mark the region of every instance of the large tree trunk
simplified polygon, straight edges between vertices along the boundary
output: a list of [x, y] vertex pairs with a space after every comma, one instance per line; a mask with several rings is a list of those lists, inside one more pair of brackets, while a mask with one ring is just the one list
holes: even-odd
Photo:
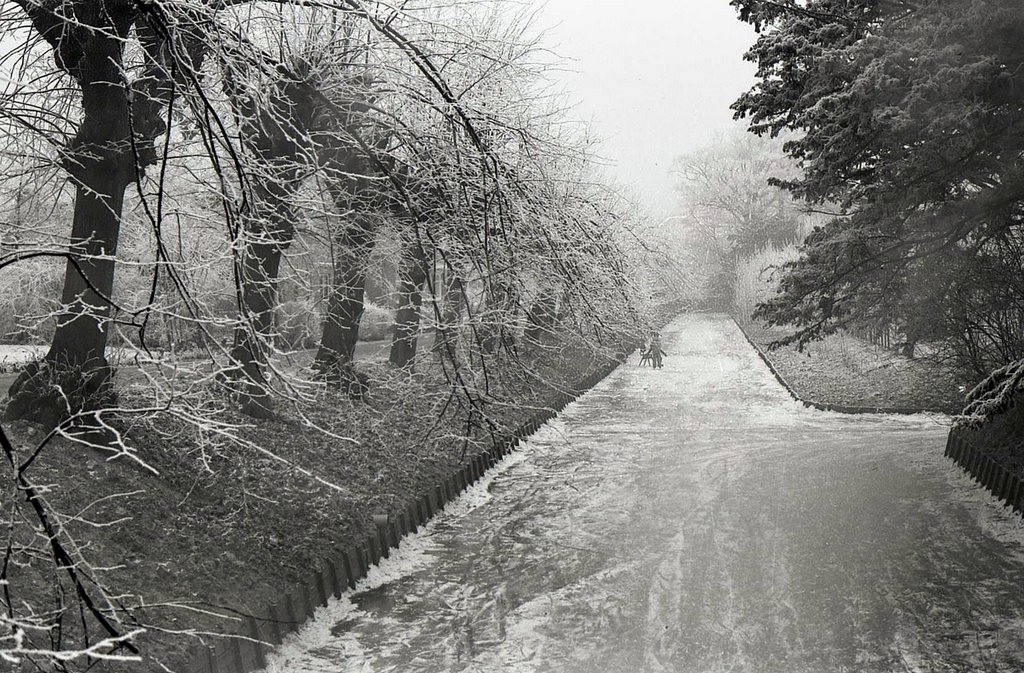
[[323, 148], [320, 153], [327, 171], [326, 179], [338, 212], [347, 214], [347, 220], [334, 235], [336, 252], [333, 261], [333, 280], [319, 348], [312, 367], [329, 384], [347, 391], [351, 397], [361, 398], [367, 390], [367, 380], [354, 370], [354, 355], [364, 304], [366, 269], [373, 248], [380, 215], [385, 211], [405, 212], [396, 201], [389, 182], [377, 180], [394, 170], [394, 160], [386, 155], [391, 135], [372, 118], [372, 82], [356, 74], [349, 82], [356, 88], [355, 94], [332, 111], [332, 130], [341, 132], [322, 138]]
[[232, 364], [224, 379], [245, 412], [261, 418], [272, 413], [270, 389], [265, 374], [268, 354], [275, 340], [278, 279], [282, 257], [295, 236], [295, 214], [291, 202], [309, 162], [304, 149], [320, 112], [316, 91], [299, 73], [276, 82], [268, 98], [254, 97], [249, 85], [239, 85], [238, 76], [248, 74], [225, 69], [224, 86], [240, 123], [243, 142], [251, 161], [248, 177], [251, 188], [249, 195], [250, 210], [244, 217], [243, 244], [236, 262], [240, 319], [231, 351]]
[[62, 308], [50, 349], [42, 361], [28, 366], [11, 386], [9, 403], [5, 415], [8, 420], [23, 419], [54, 426], [72, 414], [106, 406], [112, 398], [112, 373], [105, 354], [108, 337], [115, 262], [125, 190], [135, 173], [133, 157], [126, 145], [128, 136], [128, 100], [125, 89], [116, 83], [119, 79], [120, 46], [108, 45], [90, 56], [95, 64], [82, 78], [83, 120], [69, 150], [67, 169], [77, 184], [69, 254], [62, 295]]
[[[158, 159], [153, 141], [167, 130], [161, 114], [174, 94], [170, 71], [176, 71], [180, 84], [189, 80], [188, 73], [200, 68], [206, 51], [204, 42], [187, 34], [178, 38], [179, 54], [187, 52], [188, 67], [179, 62], [176, 69], [168, 67], [172, 52], [166, 48], [167, 32], [153, 28], [133, 0], [100, 0], [62, 4], [59, 12], [52, 4], [17, 0], [41, 38], [51, 46], [57, 66], [68, 73], [81, 87], [82, 121], [64, 156], [64, 168], [77, 186], [68, 259], [62, 295], [62, 308], [50, 349], [42, 361], [29, 365], [12, 385], [5, 418], [30, 420], [53, 426], [75, 413], [105, 407], [113, 397], [112, 374], [106, 355], [115, 265], [125, 190], [138, 174]], [[133, 25], [147, 57], [146, 67], [129, 88], [125, 85], [124, 48]]]
[[358, 338], [359, 323], [363, 312], [366, 266], [373, 248], [376, 228], [371, 218], [355, 214], [336, 235], [336, 254], [333, 263], [334, 267], [333, 284], [329, 297], [320, 346], [312, 366], [328, 383], [346, 390], [354, 397], [361, 397], [366, 391], [366, 381], [357, 376], [353, 366], [355, 348]]
[[557, 295], [553, 290], [546, 288], [541, 291], [530, 308], [527, 315], [527, 324], [524, 336], [527, 340], [537, 343], [542, 341], [551, 334], [556, 321], [557, 311]]
[[295, 235], [294, 213], [289, 204], [289, 198], [298, 182], [293, 167], [289, 167], [272, 176], [259, 178], [253, 189], [253, 197], [258, 205], [257, 212], [247, 219], [245, 226], [245, 239], [238, 271], [240, 287], [239, 305], [242, 319], [235, 331], [231, 355], [234, 367], [230, 377], [232, 390], [236, 394], [244, 412], [257, 417], [266, 417], [272, 412], [268, 384], [264, 374], [268, 353], [274, 341], [276, 329], [275, 314], [281, 260]]
[[422, 245], [417, 240], [409, 240], [404, 247], [399, 275], [398, 302], [395, 318], [394, 329], [389, 359], [389, 364], [397, 368], [411, 367], [415, 359], [418, 335], [420, 327], [423, 287], [427, 279], [428, 269], [428, 261]]
[[441, 302], [440, 319], [437, 331], [434, 349], [442, 358], [446, 357], [454, 362], [457, 358], [458, 348], [458, 333], [462, 320], [464, 305], [466, 300], [463, 281], [454, 269], [447, 267], [444, 273], [444, 289]]

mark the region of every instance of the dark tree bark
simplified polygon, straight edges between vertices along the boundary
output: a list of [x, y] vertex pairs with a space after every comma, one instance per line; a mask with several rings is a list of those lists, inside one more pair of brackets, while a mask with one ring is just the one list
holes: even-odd
[[[70, 244], [62, 295], [62, 308], [50, 349], [40, 362], [30, 364], [12, 384], [5, 418], [30, 420], [53, 427], [74, 413], [106, 407], [113, 398], [112, 372], [106, 357], [116, 257], [125, 191], [141, 172], [158, 160], [153, 141], [167, 130], [161, 115], [173, 94], [165, 38], [148, 26], [149, 15], [140, 15], [137, 4], [128, 0], [92, 0], [73, 3], [73, 12], [63, 3], [18, 1], [40, 36], [52, 47], [57, 67], [67, 72], [80, 86], [82, 118], [77, 132], [65, 151], [63, 165], [76, 187]], [[124, 42], [134, 25], [149, 61], [140, 77], [130, 84], [124, 80]], [[204, 53], [196, 41], [186, 37], [179, 42], [189, 66], [201, 65]]]
[[333, 284], [329, 297], [320, 346], [314, 360], [313, 368], [330, 384], [346, 390], [354, 397], [361, 397], [367, 390], [367, 382], [357, 375], [353, 366], [355, 348], [358, 338], [359, 323], [363, 312], [366, 267], [375, 242], [376, 226], [374, 218], [356, 214], [335, 234], [336, 254], [333, 263]]
[[428, 269], [428, 260], [420, 241], [410, 240], [405, 243], [399, 272], [398, 307], [396, 311], [393, 336], [389, 359], [389, 364], [397, 368], [411, 368], [414, 362], [420, 325], [423, 293], [423, 287], [427, 279]]
[[292, 242], [295, 234], [294, 213], [289, 203], [289, 198], [299, 183], [293, 163], [279, 171], [253, 179], [252, 194], [257, 205], [254, 214], [245, 221], [245, 240], [238, 269], [239, 291], [239, 306], [243, 319], [235, 331], [231, 355], [235, 369], [231, 373], [232, 388], [244, 412], [257, 417], [265, 417], [272, 411], [267, 382], [264, 374], [268, 351], [274, 339], [279, 274], [282, 257]]
[[272, 413], [270, 393], [265, 373], [268, 353], [276, 338], [275, 314], [280, 267], [283, 255], [293, 241], [295, 233], [295, 214], [291, 202], [309, 162], [307, 143], [310, 131], [320, 119], [321, 109], [319, 93], [304, 78], [306, 72], [281, 73], [281, 79], [266, 104], [262, 104], [236, 83], [233, 73], [227, 72], [225, 87], [240, 121], [244, 148], [254, 161], [248, 176], [250, 209], [243, 217], [243, 245], [236, 263], [238, 301], [241, 320], [235, 331], [231, 352], [232, 364], [225, 379], [245, 413], [264, 418]]
[[354, 353], [363, 312], [367, 264], [374, 245], [382, 211], [404, 213], [388, 183], [378, 179], [389, 175], [396, 163], [386, 154], [391, 135], [371, 117], [372, 83], [357, 76], [351, 83], [362, 88], [360, 94], [334, 107], [330, 124], [331, 133], [326, 136], [322, 153], [334, 202], [339, 213], [348, 213], [346, 221], [334, 234], [333, 280], [319, 346], [312, 368], [330, 385], [339, 387], [358, 400], [368, 391], [368, 380], [354, 369]]
[[41, 362], [30, 364], [12, 384], [5, 418], [30, 420], [53, 427], [74, 412], [103, 407], [112, 399], [112, 374], [105, 352], [109, 329], [114, 270], [125, 189], [135, 176], [135, 161], [129, 147], [129, 92], [122, 84], [123, 43], [115, 37], [126, 34], [135, 18], [129, 3], [107, 3], [104, 8], [84, 8], [79, 16], [82, 26], [65, 26], [38, 6], [24, 5], [39, 32], [54, 47], [56, 63], [74, 77], [81, 87], [82, 121], [65, 154], [65, 168], [77, 185], [68, 261], [62, 295], [62, 308], [51, 347]]
[[443, 282], [444, 288], [440, 313], [440, 323], [437, 329], [437, 334], [434, 348], [440, 355], [454, 361], [458, 350], [457, 330], [462, 321], [465, 299], [464, 285], [460, 277], [451, 267], [445, 269]]
[[525, 338], [537, 342], [542, 340], [546, 335], [550, 334], [556, 322], [557, 310], [557, 294], [550, 289], [544, 289], [539, 294], [527, 313], [528, 323], [525, 332]]

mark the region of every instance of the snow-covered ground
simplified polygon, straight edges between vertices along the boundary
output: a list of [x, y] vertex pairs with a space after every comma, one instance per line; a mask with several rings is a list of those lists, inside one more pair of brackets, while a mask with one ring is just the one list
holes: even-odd
[[[8, 371], [18, 366], [43, 357], [49, 349], [49, 345], [6, 345], [0, 344], [0, 371]], [[119, 360], [130, 361], [135, 352], [133, 349], [119, 348], [109, 348], [107, 355], [112, 362]]]
[[47, 346], [19, 345], [0, 345], [0, 368], [9, 369], [15, 365], [22, 364], [37, 359], [45, 354], [48, 348]]
[[268, 670], [283, 673], [361, 671], [660, 671], [818, 673], [837, 671], [1024, 671], [1024, 636], [1019, 578], [1024, 572], [1024, 538], [1016, 519], [942, 457], [948, 419], [941, 416], [849, 416], [806, 409], [789, 399], [728, 319], [694, 315], [678, 319], [662, 335], [668, 357], [661, 371], [626, 364], [533, 436], [528, 443], [365, 578], [354, 592], [320, 610], [315, 619], [272, 656]]

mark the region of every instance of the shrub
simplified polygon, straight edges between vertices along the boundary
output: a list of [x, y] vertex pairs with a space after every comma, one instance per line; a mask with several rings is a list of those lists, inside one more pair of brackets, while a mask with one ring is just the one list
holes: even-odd
[[364, 306], [364, 310], [360, 321], [359, 336], [359, 341], [373, 341], [386, 339], [390, 337], [394, 321], [394, 311], [373, 303], [367, 302]]
[[316, 347], [319, 339], [321, 319], [318, 313], [309, 302], [301, 301], [287, 301], [278, 306], [277, 313], [278, 338], [282, 347], [289, 350], [311, 349]]

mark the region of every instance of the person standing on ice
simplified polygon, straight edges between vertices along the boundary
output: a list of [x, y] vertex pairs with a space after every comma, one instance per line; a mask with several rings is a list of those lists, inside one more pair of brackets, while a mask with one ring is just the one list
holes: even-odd
[[651, 338], [651, 342], [649, 352], [652, 368], [662, 368], [662, 357], [667, 354], [662, 348], [660, 342], [660, 336], [656, 334]]

